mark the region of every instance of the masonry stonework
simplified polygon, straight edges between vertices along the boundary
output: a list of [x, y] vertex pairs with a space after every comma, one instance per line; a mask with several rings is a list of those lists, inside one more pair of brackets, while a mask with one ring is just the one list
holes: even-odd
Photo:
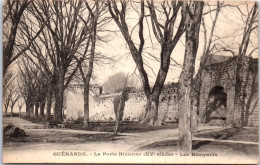
[[[221, 112], [221, 117], [224, 118], [227, 124], [233, 124], [237, 123], [239, 124], [242, 118], [246, 118], [247, 124], [248, 126], [253, 125], [258, 125], [258, 63], [257, 59], [247, 58], [245, 68], [244, 67], [245, 73], [243, 76], [242, 88], [243, 94], [241, 97], [244, 103], [242, 108], [238, 108], [234, 103], [235, 93], [235, 85], [236, 83], [235, 78], [237, 58], [234, 57], [222, 62], [212, 64], [205, 66], [202, 72], [202, 85], [196, 100], [194, 101], [199, 103], [197, 108], [198, 120], [199, 123], [203, 122], [206, 112], [210, 109], [211, 100], [210, 93], [212, 93], [214, 89], [221, 89], [225, 99], [223, 105], [215, 109], [217, 113]], [[113, 107], [113, 98], [121, 93], [107, 94], [102, 94], [102, 88], [96, 85], [91, 85], [90, 108], [90, 121], [113, 121], [115, 117]], [[163, 122], [178, 122], [178, 91], [177, 84], [174, 85], [163, 90], [160, 97], [158, 117]], [[66, 106], [66, 118], [74, 118], [82, 117], [84, 104], [83, 95], [83, 87], [79, 85], [73, 85], [66, 90]], [[145, 111], [146, 98], [143, 92], [134, 92], [129, 94], [129, 98], [126, 102], [124, 111], [123, 120], [134, 121], [140, 121]]]
[[[113, 98], [121, 93], [101, 95], [97, 95], [98, 92], [91, 92], [90, 103], [90, 121], [111, 121], [115, 119], [113, 107]], [[160, 96], [159, 113], [159, 119], [163, 122], [176, 122], [178, 113], [177, 96], [177, 91], [178, 91], [177, 87], [171, 87], [163, 90]], [[146, 99], [144, 92], [134, 92], [129, 94], [129, 99], [126, 101], [125, 106], [123, 120], [136, 121], [140, 121], [145, 111]], [[84, 103], [83, 96], [83, 88], [79, 86], [75, 85], [69, 88], [66, 93], [66, 99], [67, 97], [66, 106], [66, 118], [77, 118], [83, 116], [83, 107]]]
[[236, 71], [237, 58], [232, 58], [224, 62], [216, 63], [205, 67], [202, 73], [202, 85], [199, 96], [199, 105], [198, 109], [199, 119], [202, 120], [209, 106], [209, 94], [211, 90], [215, 87], [223, 87], [226, 94], [226, 105], [225, 109], [226, 113], [226, 120], [227, 124], [233, 124], [240, 125], [241, 119], [243, 116], [248, 120], [247, 125], [258, 125], [258, 80], [258, 59], [246, 58], [246, 60], [243, 75], [242, 88], [243, 94], [241, 98], [244, 102], [243, 106], [239, 108], [234, 104], [235, 94], [235, 89], [236, 79], [235, 75]]

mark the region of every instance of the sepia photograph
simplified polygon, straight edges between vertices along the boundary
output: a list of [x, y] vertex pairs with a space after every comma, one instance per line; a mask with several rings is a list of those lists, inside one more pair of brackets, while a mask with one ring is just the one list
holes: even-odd
[[168, 163], [189, 164], [259, 164], [259, 121], [258, 56], [258, 1], [178, 0], [3, 0], [2, 5], [2, 46], [2, 110], [3, 130], [2, 163], [123, 163], [162, 164]]

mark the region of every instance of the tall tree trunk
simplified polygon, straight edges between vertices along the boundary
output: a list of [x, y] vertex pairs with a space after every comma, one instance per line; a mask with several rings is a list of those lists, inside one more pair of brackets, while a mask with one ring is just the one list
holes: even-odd
[[[196, 113], [199, 111], [200, 102], [201, 88], [202, 88], [203, 70], [205, 66], [206, 62], [207, 62], [211, 55], [210, 50], [211, 52], [212, 47], [214, 32], [218, 18], [221, 7], [219, 1], [217, 1], [217, 5], [215, 17], [212, 24], [209, 37], [208, 41], [207, 39], [207, 29], [203, 17], [202, 19], [202, 23], [204, 30], [204, 47], [201, 59], [200, 60], [200, 65], [196, 77], [197, 75], [196, 81], [192, 90], [194, 91], [192, 91], [194, 94], [196, 99], [194, 108], [196, 108], [193, 110], [195, 114]], [[205, 114], [201, 115], [200, 114], [200, 121], [202, 124], [205, 120], [203, 119], [206, 119], [206, 111]], [[197, 121], [193, 121], [195, 122], [192, 122], [192, 126], [193, 128], [193, 123], [197, 123]], [[199, 116], [197, 116], [197, 120], [199, 117]]]
[[88, 128], [89, 126], [89, 83], [85, 83], [84, 92], [84, 119], [83, 128]]
[[9, 56], [10, 52], [9, 50], [4, 50], [3, 63], [3, 77], [7, 71], [9, 64], [10, 66], [9, 58], [8, 58], [10, 55]]
[[26, 117], [30, 117], [30, 105], [27, 101], [25, 104], [26, 104]]
[[11, 109], [11, 117], [13, 117], [13, 108], [14, 106], [12, 104]]
[[119, 102], [115, 104], [115, 102], [114, 105], [115, 121], [114, 134], [117, 135], [118, 131], [119, 123], [122, 123], [123, 114], [125, 105], [125, 101], [127, 101], [124, 96], [120, 96], [122, 97], [118, 96], [120, 97], [115, 98], [114, 102], [116, 101]]
[[7, 116], [7, 113], [8, 107], [5, 107], [5, 116]]
[[187, 86], [185, 84], [181, 83], [180, 82], [182, 96], [181, 97], [180, 103], [181, 105], [181, 113], [179, 117], [179, 136], [178, 147], [180, 151], [191, 151], [192, 149], [192, 144], [191, 129], [190, 116], [191, 118], [190, 109], [191, 108], [190, 95], [191, 85]]
[[[92, 75], [93, 71], [94, 59], [95, 51], [96, 41], [96, 37], [97, 25], [98, 15], [92, 15], [92, 26], [91, 43], [92, 43], [90, 53], [90, 57], [89, 61], [88, 70], [86, 77], [84, 81], [84, 123], [83, 128], [87, 128], [89, 125], [89, 90], [90, 82]], [[99, 7], [98, 3], [95, 4], [97, 5], [96, 8], [97, 8], [96, 11], [97, 12]], [[82, 70], [81, 71], [82, 73]]]
[[10, 33], [8, 35], [7, 43], [6, 47], [2, 48], [4, 49], [3, 52], [3, 74], [4, 76], [9, 66], [13, 61], [12, 57], [13, 55], [13, 50], [14, 48], [17, 31], [21, 16], [22, 16], [24, 11], [29, 4], [31, 2], [27, 1], [14, 1], [14, 5], [12, 6], [17, 6], [13, 8], [13, 7], [9, 9], [11, 11], [10, 15], [11, 21]]
[[119, 123], [122, 123], [124, 114], [124, 112], [125, 102], [128, 100], [125, 100], [121, 99], [120, 105], [118, 110], [119, 114], [118, 112], [118, 117]]
[[[253, 104], [253, 99], [255, 94], [257, 94], [258, 90], [255, 90], [254, 86], [257, 85], [258, 77], [258, 73], [256, 70], [254, 73], [252, 82], [249, 85], [251, 86], [251, 90], [248, 92], [250, 93], [248, 97], [247, 95], [247, 102], [245, 106], [246, 111], [245, 113], [245, 117], [246, 117], [244, 121], [245, 124], [248, 125], [248, 117], [251, 113], [252, 115], [252, 110], [250, 113], [251, 105], [255, 104], [255, 106], [258, 101], [257, 99]], [[247, 71], [248, 76], [250, 76], [249, 65]], [[246, 93], [247, 89], [245, 85], [244, 89], [244, 93]], [[255, 107], [253, 108], [257, 110], [257, 107]], [[252, 65], [251, 61], [249, 64], [250, 65]]]
[[36, 102], [35, 105], [35, 118], [38, 119], [38, 116], [39, 112], [38, 114], [39, 106], [39, 102]]
[[52, 102], [52, 96], [53, 94], [51, 89], [50, 88], [47, 94], [47, 103], [46, 116], [46, 120], [49, 121], [50, 121], [51, 108]]
[[45, 103], [46, 99], [44, 99], [44, 100], [40, 102], [40, 118], [43, 118], [44, 114], [45, 105], [46, 101]]
[[[237, 66], [235, 76], [235, 80], [236, 82], [235, 87], [235, 91], [234, 106], [235, 104], [234, 109], [235, 107], [234, 112], [235, 113], [239, 114], [239, 111], [242, 111], [240, 112], [241, 114], [241, 120], [244, 116], [242, 115], [244, 114], [242, 110], [242, 101], [241, 97], [242, 85], [243, 77], [242, 79], [243, 75], [242, 66], [243, 65], [242, 58], [243, 60], [242, 56], [239, 56], [237, 60]], [[243, 127], [244, 125], [245, 124], [241, 121], [237, 119], [233, 119], [235, 120], [233, 124], [236, 127], [240, 127], [238, 126]]]
[[61, 123], [63, 119], [62, 116], [63, 105], [64, 91], [64, 79], [62, 75], [59, 75], [58, 83], [55, 91], [55, 102], [54, 115], [54, 119], [57, 123]]
[[198, 118], [197, 111], [198, 113], [197, 107], [197, 103], [196, 101], [198, 100], [193, 99], [191, 105], [192, 105], [191, 110], [191, 132], [194, 133], [192, 132], [197, 132], [198, 124]]
[[[191, 88], [193, 81], [193, 77], [195, 69], [195, 62], [199, 41], [199, 33], [204, 2], [202, 1], [193, 1], [194, 5], [188, 6], [187, 2], [184, 2], [182, 14], [186, 15], [185, 25], [186, 27], [186, 36], [185, 53], [183, 66], [182, 71], [179, 82], [180, 88], [180, 96], [179, 100], [181, 111], [179, 118], [179, 134], [178, 149], [182, 151], [191, 151], [192, 149], [191, 123]], [[191, 6], [195, 9], [190, 9]]]
[[22, 107], [19, 107], [19, 117], [21, 117], [21, 111]]
[[[161, 66], [158, 73], [152, 92], [151, 93], [149, 87], [144, 87], [147, 99], [144, 117], [143, 118], [141, 122], [142, 124], [149, 123], [149, 125], [161, 125], [161, 121], [158, 118], [158, 117], [159, 97], [163, 88], [164, 83], [169, 69], [171, 52], [173, 51], [168, 48], [164, 44], [161, 49], [162, 49], [161, 55], [162, 59], [161, 62]], [[143, 83], [144, 86], [148, 83], [144, 82]]]
[[119, 123], [121, 123], [123, 118], [125, 103], [129, 98], [129, 94], [130, 90], [127, 88], [125, 88], [127, 81], [128, 80], [126, 80], [123, 90], [121, 94], [121, 95], [114, 97], [113, 103], [114, 107], [115, 121], [114, 134], [117, 135], [118, 131]]
[[13, 55], [13, 49], [15, 41], [17, 31], [19, 20], [16, 21], [18, 22], [13, 22], [12, 20], [12, 24], [9, 36], [7, 45], [4, 48], [3, 53], [4, 51], [3, 62], [3, 74], [4, 76], [8, 68], [11, 63], [12, 53]]
[[[183, 2], [178, 2], [177, 7], [174, 2], [172, 8], [175, 11], [172, 17], [173, 19], [165, 21], [165, 26], [159, 26], [158, 20], [156, 15], [154, 3], [153, 1], [147, 1], [147, 5], [144, 4], [144, 1], [140, 1], [140, 5], [139, 22], [139, 47], [138, 49], [129, 33], [127, 24], [125, 20], [125, 9], [118, 13], [118, 9], [116, 5], [112, 5], [108, 1], [108, 8], [111, 15], [114, 20], [118, 26], [124, 38], [127, 43], [132, 56], [140, 75], [142, 81], [143, 89], [147, 99], [147, 102], [144, 116], [141, 122], [143, 124], [149, 123], [153, 125], [162, 124], [158, 119], [158, 111], [159, 97], [163, 87], [168, 71], [171, 59], [170, 58], [171, 54], [177, 43], [179, 39], [182, 35], [184, 31], [184, 18], [182, 17], [177, 31], [173, 35], [173, 28], [177, 15], [179, 9]], [[153, 89], [151, 89], [147, 73], [144, 67], [144, 62], [142, 56], [143, 49], [145, 41], [143, 34], [144, 27], [143, 26], [143, 22], [145, 15], [145, 6], [149, 7], [151, 21], [153, 28], [153, 32], [161, 46], [160, 61], [160, 67]], [[126, 8], [126, 4], [122, 3], [123, 8]]]
[[155, 96], [151, 95], [152, 96], [148, 97], [146, 104], [144, 117], [143, 118], [141, 122], [141, 124], [148, 123], [150, 124], [148, 125], [159, 125], [161, 124], [158, 119], [158, 112], [159, 100], [159, 96]]
[[92, 52], [91, 55], [89, 63], [89, 69], [84, 82], [84, 119], [83, 128], [85, 128], [89, 127], [89, 93], [90, 81], [92, 74], [93, 70], [94, 56], [94, 51], [92, 55]]
[[55, 93], [55, 103], [54, 114], [54, 118], [55, 122], [60, 123], [62, 122], [62, 116], [63, 100], [63, 91], [58, 90], [60, 91], [56, 92]]
[[118, 131], [119, 121], [119, 112], [120, 100], [120, 96], [115, 96], [113, 102], [114, 107], [115, 121], [114, 131], [114, 135], [117, 135]]
[[[245, 64], [247, 51], [250, 40], [250, 37], [254, 27], [253, 26], [257, 17], [258, 11], [257, 13], [258, 8], [258, 4], [255, 2], [254, 6], [252, 8], [248, 17], [246, 21], [246, 27], [244, 28], [244, 32], [242, 41], [239, 47], [239, 52], [237, 62], [235, 77], [236, 82], [235, 87], [235, 96], [234, 105], [235, 103], [234, 112], [232, 113], [236, 114], [240, 111], [241, 116], [239, 117], [242, 119], [244, 118], [244, 111], [242, 107], [243, 105], [243, 95], [242, 91], [243, 75], [245, 74], [244, 70], [244, 66]], [[239, 126], [241, 127], [245, 126], [245, 122], [242, 120], [242, 121], [238, 121], [238, 119], [233, 119], [235, 120], [234, 122], [235, 126]]]
[[114, 131], [114, 135], [117, 135], [118, 134], [119, 120], [119, 111], [116, 111], [115, 118], [115, 122]]
[[34, 112], [34, 104], [32, 103], [30, 103], [30, 115], [28, 116], [33, 117], [34, 117], [35, 113]]

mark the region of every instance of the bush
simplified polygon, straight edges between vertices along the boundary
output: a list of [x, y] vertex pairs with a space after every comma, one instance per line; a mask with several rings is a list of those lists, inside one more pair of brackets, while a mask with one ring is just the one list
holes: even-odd
[[18, 126], [11, 124], [6, 124], [4, 125], [3, 126], [3, 132], [4, 138], [13, 137], [17, 137], [15, 138], [19, 137], [23, 137], [25, 136], [25, 132], [24, 130], [19, 128]]

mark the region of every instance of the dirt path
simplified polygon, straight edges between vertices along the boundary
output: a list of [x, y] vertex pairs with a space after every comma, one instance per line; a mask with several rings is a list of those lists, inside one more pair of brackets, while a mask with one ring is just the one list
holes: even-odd
[[[41, 143], [36, 143], [32, 142], [28, 143], [10, 142], [4, 145], [5, 150], [29, 150], [57, 150], [55, 149], [63, 150], [67, 149], [74, 150], [102, 151], [106, 150], [109, 151], [134, 151], [141, 147], [157, 142], [168, 140], [178, 140], [178, 129], [165, 129], [163, 130], [151, 131], [140, 133], [122, 133], [112, 139], [108, 141], [84, 141], [86, 142], [78, 141], [77, 143], [77, 137], [76, 137], [74, 142], [70, 143], [48, 143], [48, 141]], [[4, 123], [14, 123], [18, 124], [21, 128], [25, 129], [25, 132], [30, 135], [38, 135], [43, 138], [49, 136], [58, 136], [62, 136], [59, 138], [68, 138], [77, 136], [86, 135], [86, 136], [98, 134], [113, 134], [106, 132], [100, 132], [80, 130], [62, 129], [42, 129], [45, 127], [42, 125], [33, 123], [29, 121], [16, 117], [10, 117], [8, 118], [3, 118]], [[254, 142], [249, 142], [229, 140], [219, 140], [207, 138], [203, 138], [193, 137], [193, 140], [202, 140], [223, 142], [230, 143], [255, 144], [259, 144]], [[224, 127], [210, 126], [200, 125], [197, 132], [204, 133], [219, 130], [225, 129]]]
[[[4, 144], [4, 148], [7, 150], [25, 150], [29, 149], [34, 150], [65, 149], [70, 149], [75, 150], [79, 149], [91, 151], [102, 151], [106, 150], [127, 151], [133, 151], [137, 149], [142, 146], [167, 139], [176, 139], [178, 136], [178, 129], [164, 129], [166, 130], [161, 130], [145, 132], [141, 133], [122, 133], [118, 136], [109, 141], [99, 142], [101, 141], [86, 141], [85, 143], [77, 142], [77, 138], [73, 143], [50, 143], [46, 142], [42, 143], [35, 143], [31, 142], [29, 143], [9, 142], [8, 144]], [[80, 135], [101, 134], [113, 134], [106, 132], [98, 132], [81, 130], [61, 129], [43, 129], [44, 125], [32, 123], [32, 122], [16, 117], [8, 117], [3, 119], [3, 123], [14, 123], [24, 129], [27, 134], [32, 135], [38, 135], [42, 137], [42, 138], [46, 137], [51, 133], [57, 136], [57, 134], [63, 136], [69, 136], [67, 137], [59, 137], [62, 138], [68, 138], [71, 136]], [[201, 126], [198, 131], [205, 131], [215, 129], [223, 129], [219, 127], [209, 127]]]
[[[72, 138], [67, 142], [48, 142], [47, 140], [43, 142], [8, 142], [3, 144], [3, 157], [10, 162], [28, 163], [38, 162], [72, 162], [76, 163], [89, 162], [89, 158], [93, 158], [94, 162], [107, 162], [103, 159], [114, 158], [112, 157], [96, 157], [95, 154], [100, 154], [120, 152], [128, 153], [126, 152], [151, 151], [142, 148], [143, 146], [147, 146], [154, 143], [167, 141], [168, 140], [178, 140], [178, 129], [170, 129], [151, 131], [140, 133], [119, 133], [119, 136], [113, 136], [111, 132], [99, 132], [79, 130], [61, 129], [32, 129], [35, 128], [43, 128], [43, 125], [31, 123], [31, 122], [18, 118], [4, 118], [4, 123], [8, 123], [13, 122], [24, 128], [27, 135], [37, 137], [42, 140], [50, 138], [56, 138], [60, 141]], [[77, 157], [69, 157], [71, 160], [65, 160], [65, 157], [56, 157], [52, 155], [56, 152], [85, 152], [89, 153], [88, 157], [77, 159]], [[236, 143], [249, 144], [251, 142], [245, 142], [229, 140], [219, 140], [204, 138], [193, 137], [193, 140], [200, 140], [224, 142], [227, 144], [232, 144]], [[206, 133], [218, 130], [226, 129], [223, 127], [199, 126], [198, 131], [201, 133]], [[92, 140], [88, 138], [97, 136], [98, 137], [106, 136], [109, 138], [104, 141]], [[161, 150], [155, 149], [158, 152], [162, 151], [167, 152], [169, 151], [174, 152], [176, 151], [169, 145]], [[223, 154], [222, 150], [218, 152], [224, 156], [228, 156], [228, 160], [230, 158], [229, 154], [233, 152], [227, 149], [227, 153]], [[238, 158], [244, 158], [244, 153], [242, 152], [237, 155], [232, 155]], [[255, 160], [256, 158], [246, 154], [247, 159]], [[219, 162], [222, 162], [222, 157], [219, 157]], [[87, 140], [83, 139], [88, 136]], [[54, 159], [46, 159], [46, 157]], [[183, 162], [182, 158], [179, 162]], [[33, 152], [34, 157], [31, 156]], [[258, 143], [254, 143], [255, 146]]]
[[5, 124], [12, 123], [18, 125], [18, 127], [22, 128], [23, 129], [43, 129], [44, 127], [45, 126], [41, 124], [33, 123], [31, 122], [18, 117], [3, 117], [3, 123]]

